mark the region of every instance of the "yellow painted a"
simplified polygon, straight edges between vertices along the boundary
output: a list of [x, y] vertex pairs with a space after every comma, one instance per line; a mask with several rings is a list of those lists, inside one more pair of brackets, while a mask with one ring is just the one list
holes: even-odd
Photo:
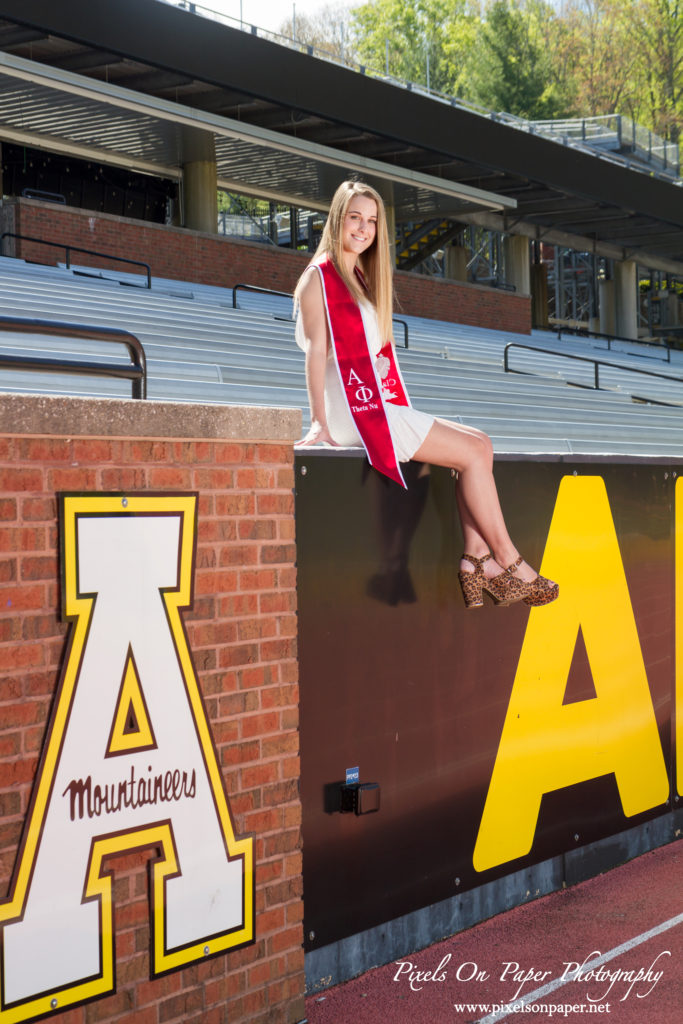
[[[473, 857], [474, 868], [481, 872], [527, 854], [531, 850], [543, 794], [614, 772], [624, 813], [628, 817], [666, 802], [669, 792], [667, 773], [619, 546], [603, 478], [566, 476], [561, 481], [540, 572], [560, 582], [560, 598], [552, 604], [531, 610]], [[596, 694], [595, 698], [562, 705], [580, 627], [582, 631]]]
[[679, 796], [683, 795], [683, 477], [679, 477], [676, 482], [675, 523], [675, 625], [676, 632], [675, 643], [675, 724], [676, 776], [676, 790]]

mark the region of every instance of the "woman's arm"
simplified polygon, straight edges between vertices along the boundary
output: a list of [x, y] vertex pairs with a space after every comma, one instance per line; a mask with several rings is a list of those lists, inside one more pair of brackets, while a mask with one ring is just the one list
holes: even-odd
[[304, 335], [306, 352], [306, 377], [311, 417], [311, 425], [306, 435], [298, 444], [303, 446], [321, 443], [336, 444], [330, 434], [327, 424], [324, 396], [325, 374], [329, 343], [328, 328], [321, 282], [319, 274], [315, 269], [311, 268], [300, 292], [299, 299], [300, 317]]

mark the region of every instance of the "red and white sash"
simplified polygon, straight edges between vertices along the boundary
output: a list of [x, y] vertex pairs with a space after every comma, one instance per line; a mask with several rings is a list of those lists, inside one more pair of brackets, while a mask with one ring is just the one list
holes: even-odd
[[[366, 451], [370, 464], [396, 482], [406, 487], [396, 454], [383, 402], [406, 406], [410, 403], [397, 362], [393, 344], [389, 340], [376, 357], [370, 352], [360, 309], [330, 259], [326, 258], [316, 265], [321, 277], [328, 320], [336, 365], [348, 407]], [[378, 375], [375, 363], [380, 356], [389, 362], [389, 370], [382, 381]]]

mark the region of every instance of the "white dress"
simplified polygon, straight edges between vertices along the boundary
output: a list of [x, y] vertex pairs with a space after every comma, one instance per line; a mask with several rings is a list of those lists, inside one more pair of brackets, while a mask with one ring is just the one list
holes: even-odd
[[[331, 435], [338, 445], [346, 447], [364, 447], [348, 407], [337, 369], [333, 351], [331, 346], [327, 358], [325, 378], [325, 403], [328, 426]], [[409, 461], [422, 444], [435, 421], [435, 417], [408, 406], [401, 406], [383, 402], [397, 458], [401, 462]], [[377, 357], [383, 345], [379, 331], [375, 308], [369, 303], [361, 302], [359, 305], [370, 352]], [[305, 342], [300, 316], [296, 323], [295, 336], [298, 346], [305, 350]]]

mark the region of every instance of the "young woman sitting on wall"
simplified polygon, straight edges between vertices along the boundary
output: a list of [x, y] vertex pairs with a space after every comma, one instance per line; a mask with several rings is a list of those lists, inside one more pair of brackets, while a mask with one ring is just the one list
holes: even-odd
[[306, 375], [312, 423], [300, 446], [320, 445], [365, 446], [371, 465], [405, 487], [399, 463], [415, 460], [453, 469], [458, 473], [456, 493], [465, 549], [458, 574], [467, 608], [482, 606], [484, 591], [501, 606], [522, 600], [528, 605], [544, 605], [558, 597], [558, 585], [535, 572], [522, 558], [508, 535], [493, 476], [493, 449], [489, 437], [478, 429], [435, 418], [412, 407], [403, 383], [392, 338], [392, 266], [384, 206], [380, 195], [364, 182], [346, 181], [336, 190], [318, 249], [296, 286], [295, 301], [298, 310], [296, 338], [306, 353]]

